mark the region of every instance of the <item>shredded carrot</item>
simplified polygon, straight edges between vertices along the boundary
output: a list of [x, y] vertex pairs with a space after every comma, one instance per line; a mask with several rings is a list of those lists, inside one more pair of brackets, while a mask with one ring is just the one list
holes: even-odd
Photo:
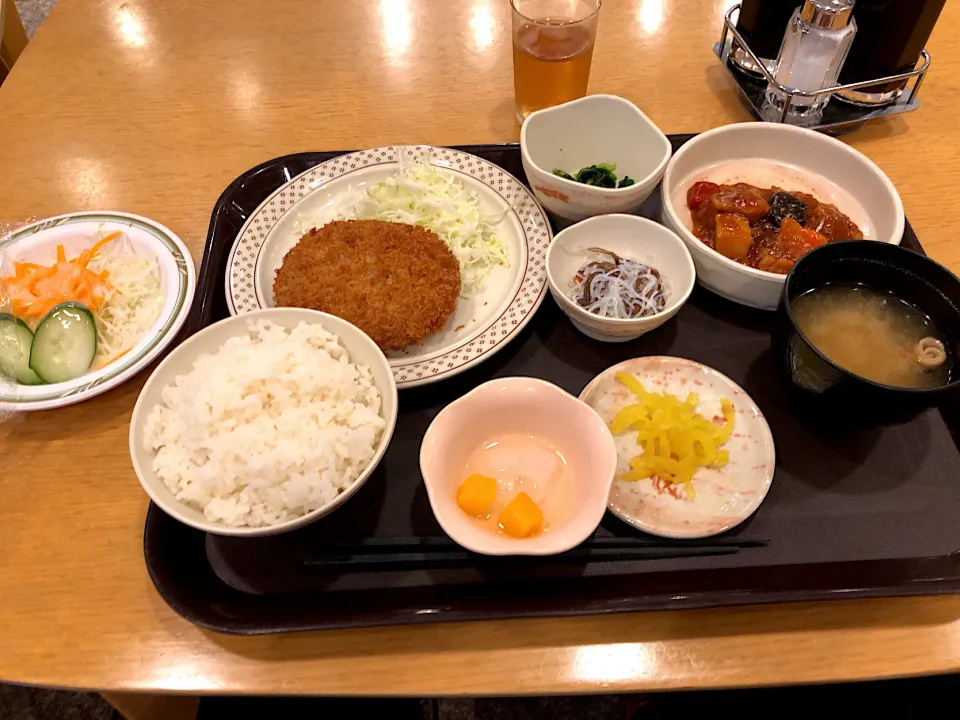
[[71, 260], [67, 260], [64, 245], [57, 245], [55, 264], [49, 267], [34, 263], [14, 262], [14, 275], [0, 278], [0, 294], [8, 297], [12, 313], [27, 323], [37, 322], [58, 304], [69, 301], [80, 302], [93, 311], [99, 310], [105, 299], [104, 289], [113, 289], [107, 279], [108, 275], [106, 271], [97, 274], [86, 267], [105, 245], [121, 236], [120, 231], [109, 234]]
[[121, 236], [121, 232], [114, 232], [109, 234], [98, 242], [91, 248], [81, 252], [77, 259], [80, 260], [83, 267], [86, 267], [90, 260], [97, 255], [102, 247]]
[[41, 267], [33, 263], [23, 263], [15, 262], [14, 265], [15, 273], [16, 277], [25, 277], [30, 272]]
[[132, 348], [128, 348], [113, 357], [102, 363], [99, 367], [104, 367], [118, 360], [128, 353]]

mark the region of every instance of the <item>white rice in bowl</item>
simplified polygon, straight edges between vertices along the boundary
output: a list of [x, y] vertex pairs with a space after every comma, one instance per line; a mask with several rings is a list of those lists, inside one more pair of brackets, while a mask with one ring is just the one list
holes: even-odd
[[144, 430], [146, 446], [154, 453], [153, 470], [178, 500], [201, 510], [207, 519], [229, 527], [258, 527], [274, 525], [297, 518], [330, 503], [360, 476], [372, 459], [386, 423], [381, 416], [381, 397], [368, 366], [354, 364], [337, 336], [316, 325], [302, 323], [291, 331], [268, 321], [250, 322], [248, 336], [230, 338], [218, 352], [197, 358], [193, 370], [162, 390], [162, 402], [149, 413]]

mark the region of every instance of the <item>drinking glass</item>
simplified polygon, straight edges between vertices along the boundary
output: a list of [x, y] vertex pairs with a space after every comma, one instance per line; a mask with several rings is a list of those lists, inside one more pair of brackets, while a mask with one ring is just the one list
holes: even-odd
[[597, 21], [601, 0], [511, 0], [515, 97], [517, 118], [520, 123], [532, 112], [583, 97], [586, 93], [596, 35]]

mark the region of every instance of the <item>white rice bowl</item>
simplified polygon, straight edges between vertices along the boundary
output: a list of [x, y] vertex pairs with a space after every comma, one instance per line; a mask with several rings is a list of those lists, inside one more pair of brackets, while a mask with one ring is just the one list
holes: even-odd
[[[136, 408], [131, 428], [131, 449], [138, 474], [151, 497], [169, 513], [199, 528], [209, 523], [244, 533], [291, 523], [335, 503], [375, 466], [389, 441], [396, 415], [396, 392], [385, 357], [377, 350], [384, 368], [354, 362], [340, 337], [318, 323], [276, 323], [248, 315], [239, 318], [247, 332], [234, 333], [194, 359], [166, 373], [161, 386], [149, 389], [154, 403]], [[173, 512], [157, 493], [160, 482], [179, 504], [207, 522], [200, 524]], [[358, 330], [341, 319], [301, 310], [343, 324], [376, 350], [376, 346]], [[390, 383], [383, 393], [380, 388], [384, 371]], [[203, 333], [178, 348], [178, 353]], [[166, 360], [155, 373], [161, 376]]]

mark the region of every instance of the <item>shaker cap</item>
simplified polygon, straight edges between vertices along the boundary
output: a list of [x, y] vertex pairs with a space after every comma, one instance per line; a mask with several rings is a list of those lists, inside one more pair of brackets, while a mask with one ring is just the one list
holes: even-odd
[[842, 29], [849, 24], [855, 0], [805, 0], [800, 16], [803, 21], [812, 26], [829, 29]]

